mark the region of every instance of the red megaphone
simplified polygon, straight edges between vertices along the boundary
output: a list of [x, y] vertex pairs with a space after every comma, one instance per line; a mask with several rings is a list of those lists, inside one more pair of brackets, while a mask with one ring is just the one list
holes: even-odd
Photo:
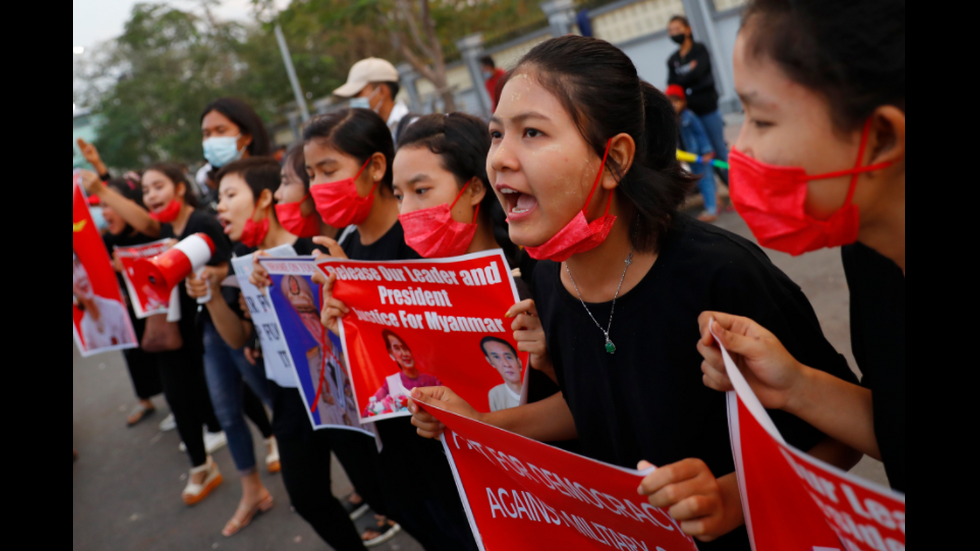
[[183, 240], [168, 251], [150, 259], [141, 259], [135, 263], [131, 281], [135, 287], [142, 290], [150, 298], [164, 304], [168, 303], [173, 289], [182, 281], [206, 265], [211, 259], [215, 251], [215, 245], [211, 238], [202, 233], [197, 233]]

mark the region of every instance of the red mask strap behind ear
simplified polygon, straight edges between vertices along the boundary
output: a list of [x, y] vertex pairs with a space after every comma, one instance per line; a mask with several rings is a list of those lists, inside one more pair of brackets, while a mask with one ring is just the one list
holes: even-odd
[[[598, 188], [602, 178], [611, 148], [612, 140], [611, 138], [607, 144], [600, 170], [591, 192], [583, 209], [583, 213], [587, 215], [588, 208]], [[605, 215], [608, 215], [611, 205], [612, 195], [611, 193], [607, 206]]]

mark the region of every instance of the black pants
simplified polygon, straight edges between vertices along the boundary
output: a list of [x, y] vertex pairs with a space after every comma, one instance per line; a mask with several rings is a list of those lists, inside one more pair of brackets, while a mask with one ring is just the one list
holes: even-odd
[[335, 429], [326, 429], [332, 444], [333, 451], [356, 491], [377, 515], [388, 516], [388, 509], [381, 486], [379, 456], [375, 439], [358, 432]]
[[428, 551], [474, 551], [478, 549], [449, 464], [440, 442], [421, 438], [409, 418], [399, 418], [376, 423], [383, 444], [379, 472], [390, 517], [397, 522]]
[[[154, 356], [145, 352], [140, 348], [123, 351], [135, 393], [139, 400], [147, 401], [163, 393], [162, 384], [160, 378], [158, 362]], [[138, 320], [130, 307], [130, 314], [138, 341], [142, 341], [145, 328], [145, 320]]]
[[271, 383], [274, 400], [274, 427], [279, 446], [283, 480], [293, 507], [327, 544], [337, 551], [364, 551], [365, 548], [356, 528], [344, 508], [332, 493], [331, 468], [332, 439], [327, 431], [313, 431], [298, 389], [282, 389]]
[[204, 373], [203, 354], [199, 354], [188, 348], [185, 342], [185, 348], [181, 350], [156, 354], [160, 376], [165, 396], [176, 421], [178, 431], [187, 449], [193, 467], [200, 467], [206, 463], [207, 457], [204, 441], [202, 427], [207, 425], [209, 432], [220, 432], [220, 425], [214, 413], [207, 387]]

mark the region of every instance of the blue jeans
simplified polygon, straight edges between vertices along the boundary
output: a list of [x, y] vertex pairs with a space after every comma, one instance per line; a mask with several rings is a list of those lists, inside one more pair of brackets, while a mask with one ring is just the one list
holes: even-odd
[[209, 391], [216, 415], [227, 437], [230, 451], [237, 468], [241, 474], [246, 475], [256, 471], [256, 462], [254, 444], [250, 430], [245, 420], [243, 401], [244, 381], [265, 404], [271, 404], [271, 398], [264, 370], [261, 363], [253, 367], [245, 358], [243, 351], [230, 348], [217, 331], [209, 318], [204, 324], [205, 372]]
[[[724, 121], [719, 110], [715, 112], [698, 117], [704, 127], [715, 153], [716, 159], [728, 163], [728, 149], [724, 134]], [[728, 171], [720, 170], [719, 168], [719, 173], [726, 184], [728, 180]]]
[[717, 191], [717, 187], [712, 168], [710, 165], [699, 163], [693, 163], [690, 165], [692, 174], [699, 176], [698, 187], [701, 194], [704, 200], [705, 207], [705, 211], [713, 216], [718, 216]]

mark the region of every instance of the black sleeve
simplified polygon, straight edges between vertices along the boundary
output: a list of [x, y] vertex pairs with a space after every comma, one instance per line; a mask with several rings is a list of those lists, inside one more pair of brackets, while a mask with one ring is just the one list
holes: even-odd
[[192, 215], [192, 220], [188, 222], [188, 226], [185, 233], [189, 235], [193, 233], [203, 233], [212, 239], [215, 245], [215, 252], [208, 266], [217, 266], [224, 263], [228, 263], [232, 257], [232, 253], [231, 244], [224, 232], [220, 223], [213, 217], [199, 211], [195, 211]]
[[679, 53], [675, 53], [669, 58], [667, 63], [668, 67], [668, 85], [680, 84], [676, 70], [675, 64], [679, 59]]
[[713, 81], [711, 57], [706, 47], [697, 43], [692, 51], [693, 57], [692, 61], [696, 61], [697, 65], [695, 69], [685, 74], [676, 74], [672, 77], [675, 81], [670, 84], [677, 84], [689, 89], [700, 90], [705, 82], [710, 79], [713, 88]]
[[[858, 382], [845, 358], [837, 352], [824, 336], [818, 319], [807, 298], [799, 287], [768, 260], [762, 250], [747, 250], [743, 258], [735, 258], [719, 271], [713, 285], [714, 291], [713, 302], [724, 312], [752, 319], [773, 333], [793, 356], [802, 363], [853, 383]], [[769, 411], [774, 422], [788, 443], [807, 452], [826, 438], [821, 432], [796, 417], [781, 411]]]
[[160, 223], [160, 239], [177, 239], [173, 228], [171, 224], [165, 223]]

